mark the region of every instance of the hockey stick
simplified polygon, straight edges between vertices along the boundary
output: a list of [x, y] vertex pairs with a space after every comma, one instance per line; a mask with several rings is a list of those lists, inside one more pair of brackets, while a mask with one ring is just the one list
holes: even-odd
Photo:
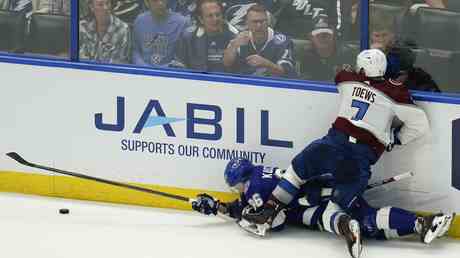
[[121, 187], [152, 194], [170, 198], [191, 203], [194, 199], [178, 195], [163, 192], [128, 184], [114, 181], [95, 177], [82, 174], [74, 172], [67, 171], [45, 166], [39, 164], [28, 162], [17, 153], [15, 152], [10, 152], [5, 154], [19, 163], [26, 166], [37, 168], [62, 174], [66, 175], [85, 179]]
[[[404, 179], [410, 177], [414, 175], [412, 172], [408, 172], [398, 175], [375, 182], [366, 186], [366, 191], [386, 184]], [[321, 190], [321, 196], [324, 197], [331, 196], [332, 194], [332, 188], [324, 188], [322, 189]], [[298, 199], [298, 203], [301, 205], [306, 206], [311, 206], [311, 205], [308, 201], [308, 197], [303, 197]]]
[[366, 189], [367, 190], [384, 185], [392, 182], [399, 181], [406, 178], [413, 176], [415, 174], [412, 172], [408, 172], [388, 178], [368, 185]]

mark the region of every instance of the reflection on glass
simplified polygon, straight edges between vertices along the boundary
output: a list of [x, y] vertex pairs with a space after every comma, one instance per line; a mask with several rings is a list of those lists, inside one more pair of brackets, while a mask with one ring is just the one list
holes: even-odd
[[457, 1], [432, 0], [414, 1], [388, 1], [381, 0], [371, 4], [371, 17], [370, 26], [372, 47], [377, 47], [386, 50], [389, 65], [387, 77], [402, 81], [411, 89], [436, 92], [460, 92], [459, 82], [455, 75], [455, 66], [459, 64], [460, 38], [460, 13], [456, 12], [453, 2]]

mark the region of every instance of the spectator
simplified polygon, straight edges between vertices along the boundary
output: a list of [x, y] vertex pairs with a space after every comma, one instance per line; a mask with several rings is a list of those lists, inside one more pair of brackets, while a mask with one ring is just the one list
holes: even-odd
[[210, 72], [224, 72], [223, 57], [225, 49], [230, 41], [236, 36], [238, 31], [230, 25], [225, 22], [223, 18], [223, 10], [222, 6], [218, 0], [198, 0], [196, 12], [198, 21], [198, 27], [190, 27], [178, 42], [176, 53], [177, 66], [187, 68]]
[[[442, 0], [425, 0], [425, 3], [429, 5], [430, 7], [437, 8], [446, 8], [446, 3], [444, 3], [448, 1]], [[459, 1], [457, 0], [452, 0], [455, 1]]]
[[352, 1], [348, 0], [283, 0], [278, 2], [283, 6], [279, 8], [279, 15], [276, 15], [277, 21], [275, 29], [292, 38], [300, 39], [310, 34], [313, 29], [315, 20], [320, 15], [326, 15], [329, 17], [331, 26], [335, 28], [337, 39], [343, 39], [350, 35], [351, 23], [351, 11]]
[[[142, 13], [146, 10], [143, 0], [111, 0], [112, 15], [114, 15], [126, 23], [132, 25], [137, 16]], [[79, 15], [80, 19], [86, 19], [89, 14], [89, 10], [88, 3], [91, 0], [79, 0]], [[37, 0], [42, 1], [44, 0]]]
[[179, 14], [168, 10], [167, 5], [167, 0], [146, 0], [146, 4], [150, 10], [142, 14], [137, 17], [134, 23], [133, 40], [133, 63], [137, 65], [159, 67], [164, 67], [169, 65], [175, 54], [175, 48], [176, 42], [185, 29], [188, 24], [186, 18]]
[[34, 12], [41, 13], [59, 14], [62, 15], [70, 15], [70, 4], [71, 0], [35, 0]]
[[112, 13], [120, 19], [130, 25], [133, 24], [134, 21], [137, 17], [139, 15], [145, 11], [145, 7], [143, 1], [141, 0], [112, 0]]
[[316, 24], [309, 38], [312, 43], [312, 48], [309, 49], [305, 55], [300, 67], [302, 79], [322, 81], [333, 81], [336, 74], [342, 67], [343, 64], [351, 64], [355, 61], [350, 51], [347, 52], [345, 47], [339, 47], [335, 35], [334, 29], [329, 24], [327, 15], [320, 15], [317, 20]]
[[224, 19], [233, 26], [241, 32], [247, 30], [247, 27], [245, 19], [247, 11], [251, 6], [257, 3], [261, 4], [268, 10], [269, 18], [269, 24], [271, 28], [275, 25], [275, 21], [272, 14], [281, 6], [274, 3], [278, 0], [223, 0], [224, 14]]
[[0, 4], [1, 9], [5, 9], [7, 10], [14, 11], [23, 12], [27, 14], [31, 12], [33, 9], [32, 0], [3, 0], [4, 2]]
[[190, 20], [190, 22], [194, 24], [195, 21], [192, 16], [196, 12], [197, 4], [198, 6], [197, 0], [169, 0], [168, 3], [168, 7], [169, 7], [171, 11], [176, 12], [182, 15], [188, 19]]
[[370, 21], [371, 41], [371, 48], [377, 48], [381, 50], [386, 54], [388, 64], [385, 76], [386, 79], [400, 80], [410, 89], [436, 92], [440, 92], [440, 91], [436, 83], [429, 74], [422, 69], [414, 66], [415, 60], [415, 55], [411, 49], [407, 46], [403, 46], [401, 42], [396, 40], [396, 37], [394, 31], [395, 22], [394, 18], [387, 14], [383, 13], [376, 13]]
[[129, 63], [130, 33], [128, 25], [115, 16], [111, 14], [111, 0], [89, 0], [89, 9], [91, 14], [85, 19], [80, 21], [80, 32], [79, 36], [80, 46], [80, 59], [87, 59], [99, 62], [114, 63]]
[[263, 5], [257, 4], [249, 7], [246, 17], [246, 22], [248, 27], [248, 31], [240, 32], [236, 38], [231, 41], [224, 53], [224, 65], [229, 71], [237, 73], [264, 76], [280, 76], [293, 78], [297, 76], [295, 72], [295, 62], [292, 56], [293, 44], [291, 40], [284, 35], [275, 31], [268, 26], [268, 18], [267, 11]]

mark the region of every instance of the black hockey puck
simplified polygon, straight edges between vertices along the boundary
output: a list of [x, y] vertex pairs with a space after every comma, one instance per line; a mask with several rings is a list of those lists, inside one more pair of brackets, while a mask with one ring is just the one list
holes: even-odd
[[59, 213], [62, 214], [68, 214], [69, 213], [69, 209], [64, 208], [60, 208], [62, 209], [59, 209]]

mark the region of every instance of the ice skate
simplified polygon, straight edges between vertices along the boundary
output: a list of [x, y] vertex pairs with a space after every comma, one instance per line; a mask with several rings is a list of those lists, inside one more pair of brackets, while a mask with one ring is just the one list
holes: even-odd
[[420, 234], [421, 238], [421, 242], [428, 244], [432, 242], [435, 238], [444, 236], [448, 231], [455, 215], [455, 213], [445, 215], [441, 213], [420, 217], [418, 218], [418, 222], [421, 226], [421, 230]]
[[353, 219], [347, 215], [342, 215], [339, 219], [338, 225], [339, 233], [343, 236], [347, 243], [348, 250], [350, 254], [353, 258], [359, 258], [362, 251], [362, 242], [360, 229], [359, 222]]

